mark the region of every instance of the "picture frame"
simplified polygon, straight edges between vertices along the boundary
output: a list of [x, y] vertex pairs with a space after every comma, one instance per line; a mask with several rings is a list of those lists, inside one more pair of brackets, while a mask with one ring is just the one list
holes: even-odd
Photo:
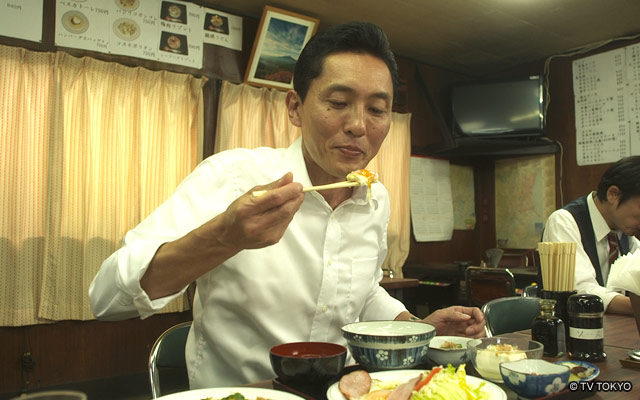
[[319, 23], [318, 19], [269, 6], [265, 6], [262, 15], [245, 75], [244, 82], [251, 85], [287, 90], [293, 88], [293, 72], [295, 64], [303, 48], [316, 31]]

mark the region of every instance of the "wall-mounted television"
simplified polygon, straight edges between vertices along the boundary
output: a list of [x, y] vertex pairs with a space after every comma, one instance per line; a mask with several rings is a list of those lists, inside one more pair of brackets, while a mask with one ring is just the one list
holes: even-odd
[[544, 108], [544, 82], [540, 76], [529, 76], [524, 78], [495, 81], [464, 83], [453, 85], [450, 91], [453, 134], [457, 138], [501, 138], [529, 136], [540, 136], [544, 134], [545, 123]]

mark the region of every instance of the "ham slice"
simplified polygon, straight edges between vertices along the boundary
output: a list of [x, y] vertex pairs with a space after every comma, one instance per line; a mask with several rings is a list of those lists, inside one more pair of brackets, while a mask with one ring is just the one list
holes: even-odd
[[414, 388], [420, 381], [422, 377], [422, 373], [416, 377], [396, 387], [388, 396], [387, 400], [408, 400], [412, 393]]
[[368, 393], [371, 388], [371, 378], [368, 372], [363, 370], [357, 370], [341, 377], [338, 387], [341, 393], [349, 400], [355, 400]]

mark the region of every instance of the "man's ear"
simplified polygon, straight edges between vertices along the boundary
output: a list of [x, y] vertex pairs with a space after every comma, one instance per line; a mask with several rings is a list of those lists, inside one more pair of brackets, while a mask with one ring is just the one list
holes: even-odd
[[301, 127], [301, 117], [299, 112], [302, 105], [302, 100], [298, 94], [295, 90], [291, 90], [287, 92], [286, 100], [286, 104], [288, 116], [290, 121], [293, 125], [297, 127]]
[[615, 185], [611, 185], [607, 190], [607, 201], [616, 207], [617, 207], [622, 196], [622, 191]]

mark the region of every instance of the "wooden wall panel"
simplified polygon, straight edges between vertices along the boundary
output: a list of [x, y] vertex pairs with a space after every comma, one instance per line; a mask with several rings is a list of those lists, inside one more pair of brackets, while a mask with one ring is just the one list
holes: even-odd
[[[584, 54], [570, 57], [558, 57], [551, 60], [550, 67], [549, 83], [551, 100], [547, 117], [547, 136], [560, 142], [563, 148], [563, 155], [556, 171], [558, 180], [562, 190], [557, 193], [557, 206], [560, 207], [565, 204], [596, 189], [602, 174], [611, 164], [603, 164], [584, 166], [578, 166], [576, 159], [576, 138], [572, 73], [572, 62], [577, 59], [611, 50], [617, 48], [640, 42], [640, 40], [616, 42]], [[559, 176], [561, 171], [563, 177]]]
[[[455, 160], [459, 164], [471, 165], [474, 169], [475, 201], [477, 220], [475, 230], [455, 230], [451, 241], [435, 242], [416, 242], [412, 233], [410, 252], [407, 262], [422, 264], [433, 262], [450, 263], [456, 261], [468, 261], [478, 264], [486, 248], [495, 247], [495, 232], [493, 198], [493, 161], [485, 159], [470, 159], [468, 160]], [[398, 63], [401, 77], [407, 84], [408, 112], [412, 113], [411, 126], [412, 153], [420, 155], [426, 154], [428, 146], [440, 143], [442, 139], [441, 127], [443, 123], [449, 125], [451, 117], [448, 107], [448, 91], [451, 83], [470, 79], [463, 75], [414, 62], [398, 56]], [[435, 110], [429, 103], [415, 75], [418, 67], [439, 109]], [[437, 121], [441, 118], [441, 124]]]
[[[55, 323], [22, 327], [0, 327], [0, 393], [14, 393], [24, 389], [30, 390], [63, 384], [137, 373], [146, 371], [149, 352], [156, 339], [164, 330], [178, 323], [191, 320], [191, 310], [180, 313], [158, 314], [143, 320], [135, 319], [113, 322], [89, 321], [63, 321]], [[23, 372], [22, 363], [23, 355], [28, 352], [36, 363], [32, 372]]]

